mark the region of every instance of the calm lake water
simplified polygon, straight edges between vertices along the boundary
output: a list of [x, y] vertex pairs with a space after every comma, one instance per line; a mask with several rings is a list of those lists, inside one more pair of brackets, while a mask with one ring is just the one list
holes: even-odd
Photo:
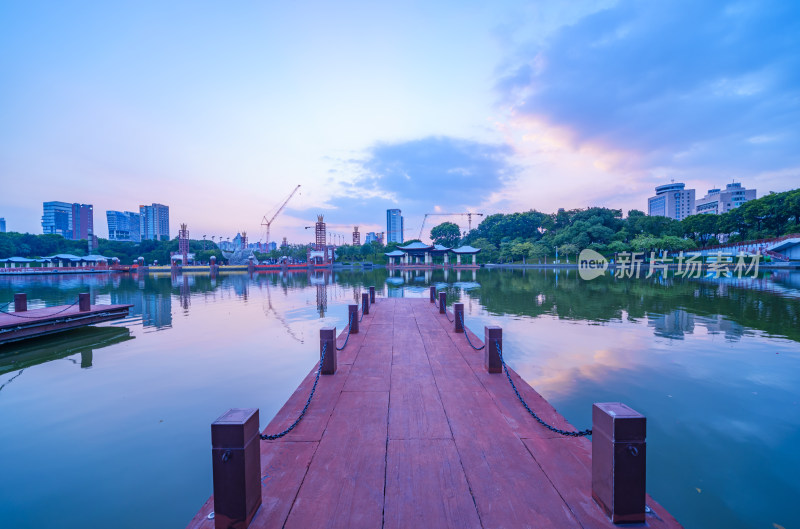
[[800, 495], [800, 272], [768, 272], [756, 280], [597, 279], [582, 282], [574, 271], [494, 270], [406, 275], [377, 270], [370, 272], [305, 273], [257, 275], [233, 274], [211, 279], [207, 275], [163, 276], [93, 275], [0, 277], [0, 306], [24, 290], [32, 307], [74, 302], [79, 292], [91, 292], [94, 303], [128, 303], [134, 306], [126, 320], [0, 348], [0, 527], [17, 528], [184, 527], [211, 493], [210, 423], [231, 407], [259, 407], [263, 428], [317, 361], [319, 327], [345, 327], [348, 304], [358, 301], [365, 286], [376, 285], [379, 296], [425, 297], [428, 285], [437, 285], [465, 305], [467, 325], [480, 336], [484, 325], [501, 325], [504, 330], [504, 352], [510, 364], [578, 428], [590, 427], [592, 402], [622, 401], [648, 417], [648, 491], [688, 528], [799, 528], [796, 502]]

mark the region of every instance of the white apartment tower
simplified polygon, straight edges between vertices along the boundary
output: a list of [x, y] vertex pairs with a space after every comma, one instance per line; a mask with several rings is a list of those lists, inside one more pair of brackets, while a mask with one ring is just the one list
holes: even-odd
[[756, 190], [743, 188], [741, 184], [734, 182], [727, 185], [725, 190], [715, 189], [710, 189], [705, 197], [696, 200], [696, 214], [722, 214], [743, 204], [743, 203], [756, 198]]
[[653, 216], [664, 216], [677, 220], [681, 220], [693, 214], [695, 209], [695, 189], [685, 189], [685, 183], [672, 183], [660, 186], [655, 188], [656, 196], [648, 198], [648, 215]]

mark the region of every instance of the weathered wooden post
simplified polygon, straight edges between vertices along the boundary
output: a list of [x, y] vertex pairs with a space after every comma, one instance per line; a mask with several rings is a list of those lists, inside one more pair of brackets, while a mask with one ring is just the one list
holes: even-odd
[[348, 306], [348, 317], [350, 329], [350, 334], [357, 334], [359, 331], [359, 327], [358, 304], [352, 304]]
[[430, 286], [429, 291], [430, 299], [430, 303], [435, 303], [436, 295], [436, 287], [434, 286]]
[[258, 409], [230, 409], [211, 425], [214, 508], [214, 521], [216, 529], [246, 529], [261, 504], [259, 413]]
[[337, 367], [336, 331], [336, 327], [320, 328], [320, 354], [322, 359], [322, 352], [325, 348], [325, 356], [321, 368], [321, 373], [324, 375], [331, 375], [335, 374]]
[[27, 311], [27, 295], [24, 293], [18, 293], [14, 295], [14, 312], [23, 312]]
[[362, 312], [365, 316], [369, 314], [369, 308], [370, 304], [369, 299], [369, 294], [367, 293], [362, 293], [362, 305], [361, 303], [362, 308]]
[[454, 329], [456, 333], [461, 333], [465, 332], [463, 325], [464, 305], [463, 303], [453, 303], [454, 321], [455, 325]]
[[370, 285], [369, 290], [370, 303], [375, 303], [375, 287]]
[[446, 292], [440, 292], [439, 295], [439, 313], [441, 314], [445, 314], [446, 312]]
[[488, 373], [502, 373], [502, 363], [497, 348], [502, 351], [502, 328], [498, 326], [485, 326], [485, 330], [484, 335], [485, 367]]
[[79, 293], [79, 312], [86, 312], [91, 310], [90, 295], [89, 293]]
[[622, 403], [593, 403], [592, 415], [592, 496], [614, 523], [641, 523], [645, 521], [646, 451], [646, 417]]

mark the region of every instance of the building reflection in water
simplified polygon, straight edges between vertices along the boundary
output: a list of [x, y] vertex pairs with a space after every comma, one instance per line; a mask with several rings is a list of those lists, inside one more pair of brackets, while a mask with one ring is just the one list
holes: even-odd
[[319, 272], [315, 271], [309, 275], [309, 280], [310, 284], [314, 285], [316, 289], [316, 301], [317, 311], [322, 319], [324, 318], [327, 310], [328, 283], [330, 279], [330, 275], [327, 271]]
[[745, 328], [741, 325], [728, 319], [721, 315], [699, 316], [681, 309], [678, 309], [665, 314], [659, 314], [651, 313], [647, 315], [648, 326], [653, 327], [655, 335], [666, 338], [682, 340], [684, 336], [694, 334], [696, 323], [707, 329], [708, 335], [723, 334], [727, 341], [739, 341], [745, 333]]
[[672, 339], [684, 339], [684, 334], [693, 334], [694, 328], [695, 315], [679, 309], [665, 314], [647, 313], [648, 326], [653, 327], [654, 335]]

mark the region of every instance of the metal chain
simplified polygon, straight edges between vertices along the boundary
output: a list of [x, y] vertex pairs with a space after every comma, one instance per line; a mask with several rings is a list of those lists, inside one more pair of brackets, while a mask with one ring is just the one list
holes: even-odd
[[548, 424], [539, 417], [529, 406], [521, 395], [513, 381], [508, 368], [503, 358], [502, 352], [498, 341], [496, 339], [495, 344], [501, 363], [514, 392], [519, 400], [534, 419], [543, 426], [551, 431], [564, 436], [573, 437], [580, 437], [592, 435], [592, 430], [588, 429], [580, 431], [567, 431], [556, 428]]
[[[24, 316], [16, 313], [4, 311], [5, 310], [0, 310], [0, 313], [6, 314], [15, 317], [25, 319], [39, 319], [45, 317], [50, 317], [62, 313], [79, 303], [80, 298], [73, 303], [65, 307], [61, 310], [57, 312], [45, 315], [33, 316]], [[7, 305], [11, 303], [9, 302]]]
[[469, 333], [464, 323], [463, 314], [464, 313], [460, 314], [462, 327], [464, 331], [464, 334], [466, 338], [468, 343], [473, 349], [478, 350], [482, 350], [485, 348], [486, 344], [483, 345], [479, 347], [477, 347], [473, 345], [469, 337]]
[[340, 351], [344, 349], [346, 346], [350, 336], [353, 318], [352, 317], [352, 313], [350, 313], [349, 320], [348, 329], [348, 333], [345, 341], [341, 348], [337, 346], [336, 345], [336, 349]]
[[23, 368], [18, 373], [7, 380], [4, 384], [0, 385], [0, 390], [1, 390], [24, 372], [25, 368]]
[[262, 440], [273, 440], [281, 438], [287, 434], [297, 426], [304, 416], [313, 398], [321, 372], [327, 348], [327, 342], [324, 342], [318, 369], [316, 374], [316, 378], [304, 407], [298, 417], [290, 426], [280, 433], [272, 435], [266, 434], [261, 434], [260, 436]]

